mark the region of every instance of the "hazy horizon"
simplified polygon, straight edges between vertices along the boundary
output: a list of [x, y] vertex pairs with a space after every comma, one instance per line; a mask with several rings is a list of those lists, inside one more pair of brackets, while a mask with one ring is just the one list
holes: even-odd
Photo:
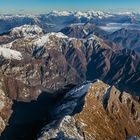
[[136, 0], [131, 1], [129, 0], [116, 0], [118, 1], [110, 0], [71, 0], [72, 1], [61, 0], [61, 3], [60, 0], [26, 0], [22, 1], [16, 0], [2, 0], [0, 3], [0, 13], [4, 14], [11, 14], [15, 13], [19, 14], [26, 13], [28, 14], [29, 13], [35, 14], [40, 13], [46, 13], [54, 10], [65, 11], [63, 10], [72, 11], [86, 11], [91, 10], [98, 11], [98, 10], [110, 12], [124, 12], [128, 11], [132, 12], [140, 12], [140, 1]]

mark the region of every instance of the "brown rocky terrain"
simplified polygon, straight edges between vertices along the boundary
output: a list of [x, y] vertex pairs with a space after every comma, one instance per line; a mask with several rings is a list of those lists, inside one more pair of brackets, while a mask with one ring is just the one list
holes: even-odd
[[[139, 127], [140, 123], [140, 119], [139, 115], [140, 109], [139, 98], [134, 98], [129, 94], [125, 92], [121, 92], [113, 86], [109, 86], [101, 81], [95, 81], [90, 87], [84, 91], [82, 88], [87, 88], [81, 85], [81, 89], [70, 92], [65, 95], [62, 103], [58, 105], [55, 111], [59, 113], [59, 119], [54, 121], [42, 129], [42, 134], [39, 140], [49, 140], [54, 138], [58, 139], [62, 139], [89, 140], [125, 140], [132, 136], [136, 136], [140, 137], [140, 129]], [[78, 102], [82, 102], [83, 98], [85, 98], [83, 108], [80, 112], [75, 114], [71, 113], [71, 111], [77, 109], [75, 108], [81, 104], [77, 102], [77, 106], [73, 107], [74, 104], [71, 101], [71, 99], [75, 100], [76, 97], [82, 99]], [[73, 115], [71, 116], [66, 116], [63, 118], [64, 114], [63, 113], [65, 109], [66, 115]], [[68, 97], [68, 101], [66, 103], [65, 101]], [[85, 94], [85, 97], [82, 96]]]
[[2, 83], [3, 79], [1, 77], [0, 84], [0, 135], [5, 128], [8, 122], [9, 117], [10, 118], [12, 111], [11, 107], [12, 105], [12, 101], [10, 100], [2, 89]]

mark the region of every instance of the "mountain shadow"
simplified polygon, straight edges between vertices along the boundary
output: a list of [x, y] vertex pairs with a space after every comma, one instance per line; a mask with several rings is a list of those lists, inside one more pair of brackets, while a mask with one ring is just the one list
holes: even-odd
[[43, 125], [50, 122], [51, 121], [50, 114], [51, 110], [52, 110], [54, 105], [61, 100], [61, 99], [65, 94], [65, 93], [71, 89], [74, 85], [69, 85], [64, 88], [66, 89], [61, 90], [56, 93], [43, 92], [41, 93], [36, 101], [26, 102], [14, 101], [14, 103], [12, 107], [13, 112], [10, 118], [7, 126], [2, 134], [0, 138], [2, 140], [35, 140], [36, 138], [37, 133], [40, 131]]

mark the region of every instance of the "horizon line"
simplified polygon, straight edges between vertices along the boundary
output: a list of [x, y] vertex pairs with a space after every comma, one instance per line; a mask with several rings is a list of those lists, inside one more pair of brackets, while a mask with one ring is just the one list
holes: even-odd
[[140, 13], [140, 10], [126, 9], [128, 10], [119, 8], [117, 9], [104, 9], [100, 10], [102, 9], [97, 9], [93, 8], [92, 10], [77, 10], [79, 9], [75, 10], [64, 10], [66, 9], [62, 10], [64, 9], [57, 10], [59, 9], [54, 10], [56, 9], [51, 10], [47, 10], [39, 11], [30, 10], [28, 11], [24, 9], [13, 11], [9, 11], [7, 12], [6, 10], [6, 12], [0, 9], [0, 14], [6, 15], [10, 14], [9, 15], [15, 14], [20, 15], [25, 14], [29, 15], [27, 14], [36, 14], [34, 15], [41, 14], [47, 14], [53, 12], [57, 12], [55, 11], [60, 12], [65, 12], [63, 11], [68, 12], [86, 12], [90, 11], [99, 12], [106, 12], [111, 13], [109, 12], [116, 13], [126, 13], [126, 12], [130, 13], [128, 12], [133, 13]]

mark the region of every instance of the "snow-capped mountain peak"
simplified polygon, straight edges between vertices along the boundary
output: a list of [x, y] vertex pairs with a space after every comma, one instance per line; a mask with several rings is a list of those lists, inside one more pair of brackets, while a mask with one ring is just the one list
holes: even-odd
[[68, 16], [72, 14], [72, 12], [66, 11], [53, 11], [50, 13], [49, 14], [56, 16]]
[[54, 11], [50, 13], [47, 15], [52, 16], [71, 16], [79, 18], [79, 19], [83, 17], [86, 18], [90, 19], [94, 17], [103, 18], [104, 17], [105, 18], [113, 16], [112, 14], [108, 12], [96, 11], [78, 11], [74, 12], [64, 11]]
[[24, 37], [28, 38], [33, 37], [37, 35], [39, 35], [43, 33], [43, 31], [39, 26], [35, 25], [24, 25], [22, 26], [13, 28], [10, 33], [15, 36], [20, 37]]
[[58, 38], [69, 38], [67, 36], [60, 32], [57, 33], [53, 32], [51, 33], [49, 33], [44, 35], [38, 39], [33, 43], [34, 45], [35, 46], [39, 46], [37, 47], [45, 46], [43, 45], [47, 42], [49, 42], [49, 38], [52, 36], [54, 36]]

